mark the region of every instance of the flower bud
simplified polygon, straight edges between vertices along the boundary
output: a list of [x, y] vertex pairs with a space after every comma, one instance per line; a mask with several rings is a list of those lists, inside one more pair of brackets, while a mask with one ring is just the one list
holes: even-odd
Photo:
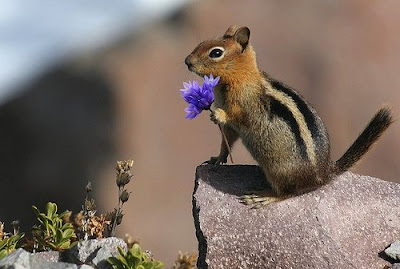
[[124, 202], [128, 201], [130, 194], [130, 192], [128, 192], [125, 190], [124, 189], [120, 196], [120, 199], [122, 203], [126, 203]]
[[128, 173], [123, 173], [118, 176], [117, 175], [117, 179], [116, 182], [118, 187], [124, 186], [129, 183], [132, 176]]

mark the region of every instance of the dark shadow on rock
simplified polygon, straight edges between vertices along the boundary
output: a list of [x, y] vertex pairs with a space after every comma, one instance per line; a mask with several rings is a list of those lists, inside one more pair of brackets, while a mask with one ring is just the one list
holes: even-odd
[[389, 246], [390, 247], [391, 244], [388, 244], [382, 251], [378, 253], [378, 255], [380, 258], [385, 260], [391, 263], [392, 264], [397, 263], [395, 262], [399, 262], [398, 261], [390, 257], [385, 253], [385, 248], [386, 250]]
[[199, 216], [200, 208], [195, 204], [197, 204], [195, 196], [196, 191], [197, 193], [198, 186], [198, 182], [199, 174], [197, 173], [202, 173], [204, 169], [199, 168], [202, 166], [199, 166], [196, 171], [196, 177], [194, 189], [192, 197], [192, 212], [194, 220], [195, 230], [196, 237], [198, 241], [198, 252], [199, 254], [197, 263], [197, 267], [206, 269], [208, 266], [206, 262], [205, 262], [207, 250], [207, 241], [201, 229]]
[[210, 185], [214, 188], [222, 192], [235, 195], [240, 196], [253, 191], [258, 191], [267, 189], [271, 189], [271, 187], [266, 179], [264, 174], [260, 167], [253, 165], [213, 165], [205, 164], [197, 167], [196, 174], [196, 178], [201, 178], [206, 183]]

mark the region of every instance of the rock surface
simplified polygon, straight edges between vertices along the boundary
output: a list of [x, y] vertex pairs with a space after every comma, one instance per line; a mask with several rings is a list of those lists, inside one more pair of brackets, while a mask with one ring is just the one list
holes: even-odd
[[105, 261], [108, 257], [115, 256], [119, 254], [117, 247], [120, 246], [127, 252], [127, 247], [126, 243], [122, 239], [114, 237], [97, 240], [92, 240], [82, 241], [76, 246], [66, 253], [64, 260], [72, 263], [79, 264], [86, 264], [95, 266], [99, 268], [111, 268], [111, 266]]
[[385, 250], [385, 254], [395, 260], [399, 261], [400, 259], [400, 242], [399, 240], [395, 242], [394, 242], [386, 249]]
[[0, 269], [63, 269], [88, 269], [92, 268], [103, 269], [108, 269], [113, 268], [104, 260], [111, 256], [118, 256], [117, 246], [121, 246], [126, 252], [127, 248], [126, 242], [119, 238], [112, 237], [103, 239], [82, 241], [72, 249], [63, 253], [61, 256], [59, 252], [52, 251], [35, 253], [31, 253], [21, 249], [15, 251], [0, 261]]
[[195, 188], [193, 196], [193, 212], [199, 246], [198, 268], [379, 268], [391, 264], [385, 260], [384, 249], [400, 237], [400, 184], [389, 182], [374, 178], [346, 172], [328, 184], [313, 192], [272, 204], [260, 209], [253, 209], [238, 202], [237, 198], [247, 192], [267, 188], [268, 185], [261, 170], [256, 166], [216, 166], [206, 165], [197, 167]]
[[29, 268], [30, 262], [30, 253], [22, 249], [18, 249], [13, 252], [4, 258], [0, 261], [0, 268], [11, 269], [16, 268]]
[[[9, 255], [0, 261], [0, 268], [3, 269], [79, 269], [83, 268], [74, 264], [61, 262], [56, 262], [48, 261], [37, 256], [20, 248], [13, 252]], [[92, 266], [88, 268], [93, 268]]]

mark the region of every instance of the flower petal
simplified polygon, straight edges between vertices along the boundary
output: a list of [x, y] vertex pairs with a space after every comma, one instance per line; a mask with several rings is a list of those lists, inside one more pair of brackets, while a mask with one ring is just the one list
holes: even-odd
[[201, 111], [201, 110], [198, 109], [195, 105], [191, 104], [185, 109], [186, 114], [187, 113], [185, 117], [189, 119], [193, 119], [199, 115]]
[[185, 118], [192, 119], [198, 116], [201, 112], [203, 110], [209, 109], [214, 101], [214, 95], [213, 88], [218, 84], [220, 77], [214, 78], [212, 74], [209, 76], [204, 76], [203, 84], [201, 87], [197, 81], [187, 82], [183, 83], [185, 89], [180, 89], [181, 94], [183, 98], [189, 105], [185, 110], [187, 114]]

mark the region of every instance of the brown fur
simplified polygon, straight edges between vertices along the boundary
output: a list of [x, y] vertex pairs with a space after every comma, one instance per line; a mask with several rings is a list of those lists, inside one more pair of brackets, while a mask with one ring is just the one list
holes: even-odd
[[[214, 91], [215, 95], [213, 121], [222, 125], [230, 146], [240, 137], [244, 144], [263, 170], [268, 180], [279, 197], [287, 197], [314, 189], [329, 181], [333, 175], [343, 172], [352, 166], [371, 146], [391, 123], [391, 119], [389, 111], [385, 109], [385, 113], [378, 113], [354, 144], [338, 162], [334, 163], [330, 158], [330, 147], [328, 135], [322, 121], [310, 104], [295, 91], [289, 87], [270, 78], [257, 67], [255, 53], [249, 42], [250, 30], [246, 27], [231, 26], [221, 38], [205, 41], [199, 44], [185, 60], [189, 70], [201, 76], [212, 74], [220, 77], [220, 82]], [[209, 162], [214, 164], [225, 163], [228, 153], [226, 145], [222, 142], [219, 156], [211, 158]], [[221, 57], [211, 57], [210, 52], [215, 49], [220, 49], [224, 52]]]

